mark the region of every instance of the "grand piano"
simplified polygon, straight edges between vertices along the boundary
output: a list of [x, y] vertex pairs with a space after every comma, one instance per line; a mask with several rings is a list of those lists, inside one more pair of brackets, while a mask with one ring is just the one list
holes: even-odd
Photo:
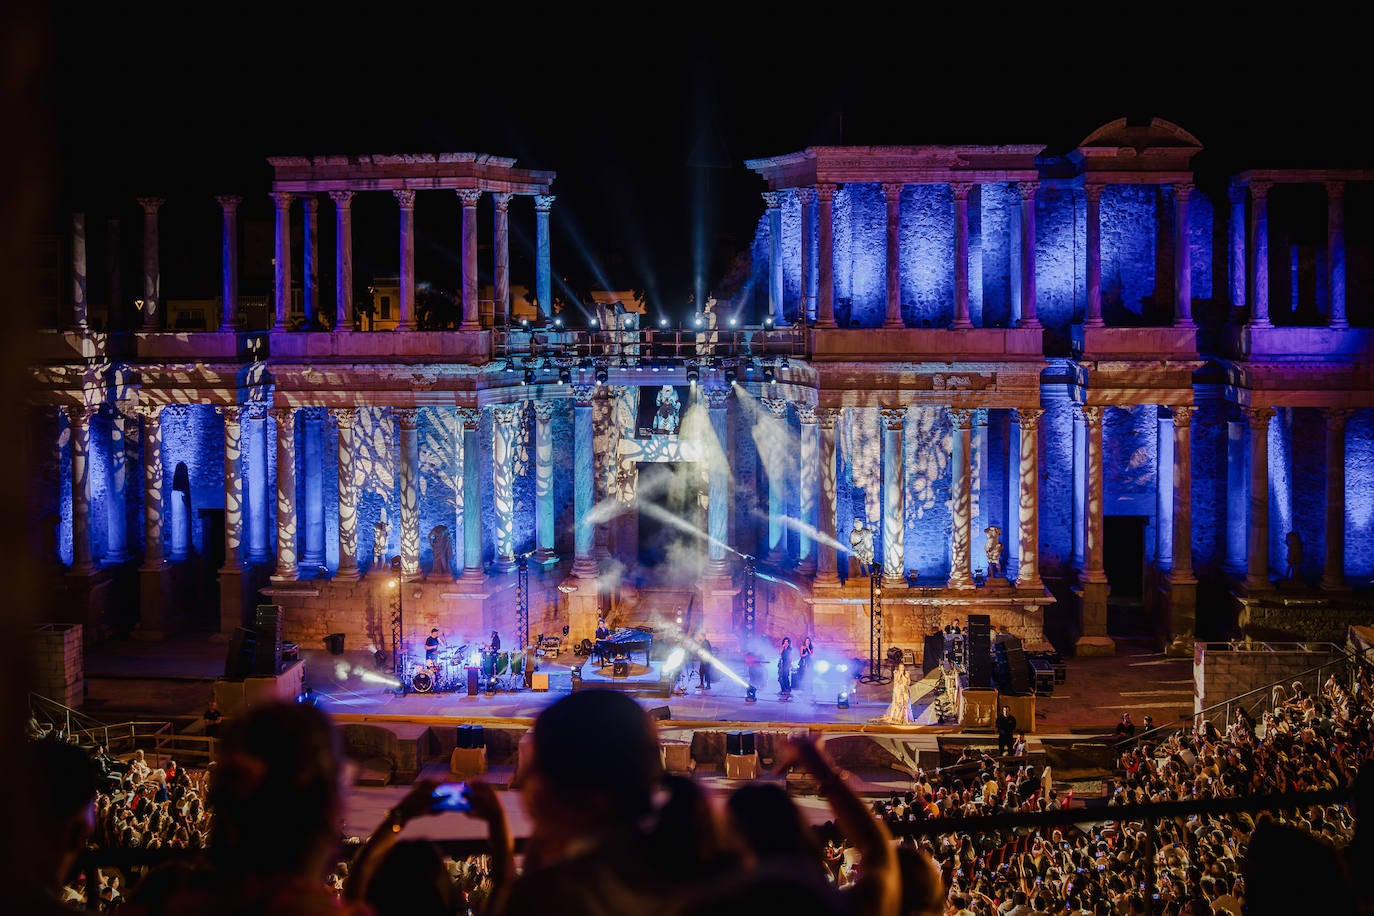
[[623, 655], [629, 657], [632, 652], [644, 652], [644, 664], [648, 667], [652, 644], [653, 634], [651, 629], [631, 628], [619, 628], [608, 637], [596, 640], [593, 649], [593, 654], [604, 667], [616, 655]]

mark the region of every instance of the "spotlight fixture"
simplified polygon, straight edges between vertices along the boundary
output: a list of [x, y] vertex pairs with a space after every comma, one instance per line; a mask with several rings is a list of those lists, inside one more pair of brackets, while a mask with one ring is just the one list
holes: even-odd
[[776, 383], [776, 380], [774, 370], [772, 366], [765, 366], [763, 370], [763, 377], [765, 382], [770, 383]]
[[525, 385], [532, 385], [535, 380], [535, 370], [532, 368], [527, 368], [524, 370], [523, 383]]
[[654, 359], [651, 364], [651, 371], [656, 373], [660, 371], [660, 362], [658, 359]]
[[687, 381], [691, 384], [695, 385], [699, 379], [699, 370], [697, 366], [690, 366], [687, 368], [686, 375]]
[[786, 369], [790, 368], [790, 362], [788, 358], [784, 356], [780, 358], [779, 364], [779, 368]]
[[529, 318], [522, 318], [521, 323], [522, 327], [529, 327]]
[[724, 374], [724, 379], [727, 385], [732, 385], [736, 382], [737, 376], [736, 370], [733, 368], [726, 368]]
[[506, 360], [504, 364], [504, 371], [510, 373], [514, 372], [516, 368], [514, 361], [510, 360]]
[[732, 316], [729, 320], [728, 323], [730, 327], [735, 327], [738, 323], [738, 319]]
[[745, 703], [753, 703], [757, 702], [757, 688], [752, 684], [747, 687], [745, 699]]
[[694, 318], [694, 323], [696, 327], [701, 327], [704, 323], [703, 318], [699, 315]]
[[580, 682], [582, 679], [582, 665], [576, 665], [571, 668], [571, 677], [574, 682]]
[[555, 327], [562, 327], [562, 320], [561, 316], [554, 317], [553, 323]]
[[668, 319], [665, 317], [661, 317], [659, 321], [659, 326], [665, 328], [668, 326]]
[[772, 327], [773, 323], [773, 319], [771, 315], [763, 318], [763, 325], [765, 328]]
[[580, 368], [585, 370], [593, 368], [593, 360], [589, 357], [583, 357], [580, 362]]
[[837, 697], [837, 708], [842, 709], [848, 709], [850, 705], [848, 692], [841, 691]]
[[608, 369], [604, 366], [597, 366], [595, 373], [595, 380], [597, 384], [605, 384], [608, 380]]
[[559, 368], [558, 377], [561, 384], [569, 384], [571, 380], [571, 371], [570, 367], [565, 366]]
[[592, 318], [590, 321], [590, 327], [594, 328], [598, 327], [599, 323], [598, 319]]
[[754, 364], [752, 360], [744, 362], [744, 368], [746, 375], [752, 375], [754, 368]]

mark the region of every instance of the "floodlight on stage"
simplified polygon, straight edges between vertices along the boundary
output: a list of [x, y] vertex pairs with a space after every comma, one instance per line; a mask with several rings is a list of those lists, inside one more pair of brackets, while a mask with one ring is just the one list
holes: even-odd
[[746, 690], [745, 703], [753, 703], [757, 701], [757, 688], [753, 685], [749, 685]]
[[816, 661], [815, 668], [818, 674], [824, 674], [829, 670], [830, 666], [827, 660], [821, 659]]
[[694, 318], [694, 323], [696, 327], [700, 327], [704, 324], [702, 317], [699, 315]]
[[771, 315], [763, 318], [763, 326], [766, 328], [773, 326], [773, 318]]
[[733, 368], [727, 368], [724, 373], [724, 379], [727, 385], [732, 385], [736, 382], [737, 376], [736, 370]]
[[605, 384], [608, 380], [608, 369], [604, 366], [599, 366], [595, 372], [595, 381], [599, 384]]
[[553, 323], [555, 327], [562, 327], [562, 321], [561, 316], [558, 316], [553, 319]]
[[560, 383], [567, 384], [571, 382], [571, 369], [568, 367], [560, 367], [558, 375]]
[[696, 384], [699, 379], [699, 369], [695, 366], [688, 366], [686, 373], [686, 378], [690, 384]]
[[839, 692], [837, 699], [837, 708], [844, 709], [849, 708], [849, 694], [846, 692]]
[[669, 323], [667, 317], [661, 317], [659, 321], [659, 326], [665, 328], [667, 327]]
[[733, 316], [729, 319], [728, 323], [731, 328], [737, 326], [738, 320]]
[[681, 647], [674, 647], [665, 660], [663, 669], [663, 673], [666, 674], [673, 672], [681, 665], [685, 658], [685, 650]]

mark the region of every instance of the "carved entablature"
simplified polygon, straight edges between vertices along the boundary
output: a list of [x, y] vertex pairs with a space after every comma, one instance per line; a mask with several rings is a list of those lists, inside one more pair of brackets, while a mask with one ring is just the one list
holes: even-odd
[[965, 390], [982, 391], [996, 384], [996, 376], [973, 373], [936, 373], [930, 376], [932, 388], [936, 390]]

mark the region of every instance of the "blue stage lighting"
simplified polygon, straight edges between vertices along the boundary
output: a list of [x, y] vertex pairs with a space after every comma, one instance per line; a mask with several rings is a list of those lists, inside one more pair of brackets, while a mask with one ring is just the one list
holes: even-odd
[[754, 685], [750, 685], [747, 687], [745, 701], [747, 703], [753, 703], [757, 701], [757, 689]]
[[849, 709], [849, 694], [843, 691], [838, 694], [837, 701], [837, 708], [844, 709]]
[[596, 368], [595, 379], [598, 384], [605, 384], [608, 380], [608, 369], [604, 366], [600, 366]]

